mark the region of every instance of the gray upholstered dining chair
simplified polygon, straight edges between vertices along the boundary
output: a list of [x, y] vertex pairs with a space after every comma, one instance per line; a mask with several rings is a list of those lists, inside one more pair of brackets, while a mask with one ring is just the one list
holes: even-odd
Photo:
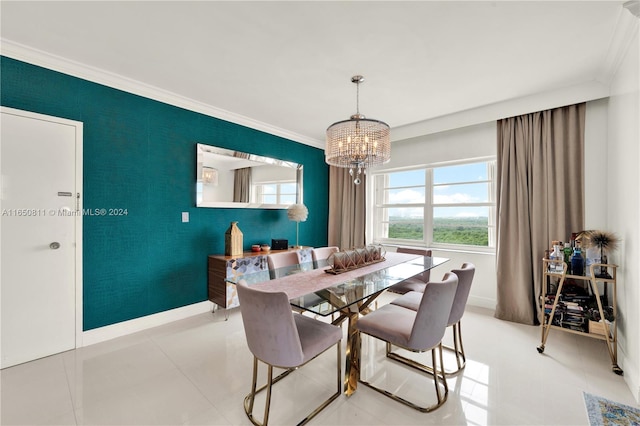
[[[413, 291], [423, 292], [426, 284], [430, 278], [430, 271], [428, 270], [421, 274], [402, 281], [390, 287], [389, 291], [396, 293], [404, 294]], [[431, 257], [432, 255], [432, 251], [427, 249], [413, 248], [398, 247], [396, 252], [401, 253], [413, 254]]]
[[330, 246], [326, 247], [312, 248], [312, 257], [315, 270], [320, 267], [320, 263], [328, 258], [332, 254], [339, 251], [339, 248], [336, 246]]
[[[360, 379], [361, 383], [395, 400], [422, 412], [432, 411], [439, 407], [446, 401], [448, 394], [448, 387], [444, 371], [441, 340], [444, 335], [458, 284], [458, 277], [452, 273], [446, 273], [441, 282], [431, 281], [427, 283], [417, 311], [393, 304], [388, 304], [377, 310], [366, 315], [357, 322], [358, 331], [386, 342], [388, 357], [430, 375], [433, 379], [437, 398], [437, 403], [429, 406], [421, 406], [364, 380]], [[390, 353], [391, 344], [412, 352], [420, 352], [431, 351], [432, 368], [395, 353]], [[439, 354], [440, 372], [437, 368], [436, 349]], [[444, 391], [442, 395], [441, 385]]]
[[[454, 269], [450, 271], [458, 276], [459, 281], [455, 297], [449, 317], [447, 325], [452, 327], [453, 331], [453, 341], [454, 347], [442, 346], [446, 349], [455, 352], [457, 368], [453, 370], [446, 371], [446, 375], [452, 375], [457, 373], [466, 366], [466, 357], [462, 341], [461, 326], [461, 319], [464, 313], [475, 271], [475, 265], [471, 263], [463, 263], [460, 269]], [[410, 292], [399, 297], [390, 303], [414, 310], [418, 310], [422, 296], [421, 292]]]
[[270, 276], [271, 279], [275, 279], [280, 277], [286, 275], [288, 271], [284, 272], [279, 268], [284, 268], [290, 266], [299, 265], [299, 260], [296, 251], [287, 251], [289, 252], [273, 253], [268, 255], [267, 260]]
[[[259, 426], [268, 424], [272, 390], [272, 385], [335, 345], [337, 349], [337, 391], [297, 424], [305, 424], [341, 394], [341, 346], [342, 332], [340, 327], [318, 321], [292, 312], [287, 295], [283, 292], [266, 292], [248, 287], [245, 280], [239, 280], [237, 287], [241, 313], [248, 346], [254, 356], [251, 392], [244, 398], [244, 409], [252, 423]], [[252, 414], [256, 395], [266, 389], [267, 392], [263, 420], [261, 424]], [[268, 365], [267, 384], [257, 389], [258, 360]], [[286, 369], [286, 371], [273, 378], [273, 367]]]

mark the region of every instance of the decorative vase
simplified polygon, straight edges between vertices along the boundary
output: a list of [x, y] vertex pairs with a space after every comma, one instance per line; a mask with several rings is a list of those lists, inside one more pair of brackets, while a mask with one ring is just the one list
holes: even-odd
[[242, 255], [243, 251], [243, 234], [237, 225], [239, 223], [234, 221], [230, 225], [225, 234], [225, 255], [228, 256]]

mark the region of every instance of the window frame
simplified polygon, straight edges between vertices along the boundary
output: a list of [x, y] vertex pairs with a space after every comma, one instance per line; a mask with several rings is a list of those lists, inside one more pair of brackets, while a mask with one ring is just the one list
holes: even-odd
[[[295, 191], [296, 180], [292, 181], [267, 181], [253, 184], [253, 193], [255, 194], [255, 198], [254, 202], [264, 205], [285, 205], [289, 206], [295, 204], [295, 201], [297, 194]], [[269, 185], [276, 185], [276, 194], [266, 194], [270, 196], [276, 195], [276, 203], [264, 203], [264, 195], [263, 188]], [[294, 184], [294, 192], [292, 193], [282, 192], [282, 185]], [[282, 196], [290, 196], [293, 195], [294, 201], [291, 203], [286, 203], [282, 202]]]
[[[422, 246], [438, 249], [460, 251], [495, 252], [496, 232], [496, 206], [495, 199], [496, 184], [495, 180], [496, 156], [448, 162], [393, 169], [370, 171], [370, 184], [369, 192], [371, 196], [373, 209], [370, 215], [371, 221], [370, 229], [373, 243], [395, 246]], [[441, 207], [485, 207], [489, 208], [488, 227], [488, 246], [433, 242], [434, 217], [434, 209]], [[393, 204], [381, 199], [380, 192], [389, 194], [389, 174], [420, 170], [425, 171], [424, 188], [425, 199], [423, 203], [416, 204], [410, 203]], [[381, 233], [388, 232], [389, 220], [383, 212], [393, 208], [408, 208], [418, 207], [423, 209], [423, 236], [422, 240], [395, 238], [380, 238]], [[434, 190], [437, 186], [470, 184], [489, 183], [487, 202], [459, 203], [449, 203], [435, 204], [434, 199]], [[487, 163], [487, 179], [479, 181], [466, 181], [434, 184], [434, 169], [446, 167], [477, 164], [480, 163]], [[415, 185], [411, 185], [406, 188], [418, 187]], [[396, 189], [401, 187], [392, 187]]]

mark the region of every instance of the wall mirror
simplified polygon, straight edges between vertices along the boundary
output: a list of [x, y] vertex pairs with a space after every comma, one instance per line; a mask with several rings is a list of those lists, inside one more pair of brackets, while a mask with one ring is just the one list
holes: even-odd
[[285, 209], [294, 203], [302, 203], [302, 192], [303, 166], [297, 163], [227, 149], [203, 144], [197, 144], [196, 173], [196, 207], [255, 208]]

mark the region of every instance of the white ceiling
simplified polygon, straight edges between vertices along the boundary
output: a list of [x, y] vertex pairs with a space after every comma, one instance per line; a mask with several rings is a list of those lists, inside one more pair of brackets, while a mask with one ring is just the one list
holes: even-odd
[[10, 44], [38, 50], [152, 86], [202, 104], [287, 132], [303, 143], [323, 147], [325, 129], [335, 121], [346, 119], [355, 112], [355, 85], [351, 83], [351, 75], [364, 74], [366, 82], [360, 87], [360, 112], [371, 118], [386, 121], [392, 129], [479, 107], [590, 82], [608, 84], [607, 63], [623, 1], [551, 1], [547, 2], [485, 1], [418, 1], [220, 2], [209, 1], [139, 2], [30, 2], [0, 2], [3, 55]]

